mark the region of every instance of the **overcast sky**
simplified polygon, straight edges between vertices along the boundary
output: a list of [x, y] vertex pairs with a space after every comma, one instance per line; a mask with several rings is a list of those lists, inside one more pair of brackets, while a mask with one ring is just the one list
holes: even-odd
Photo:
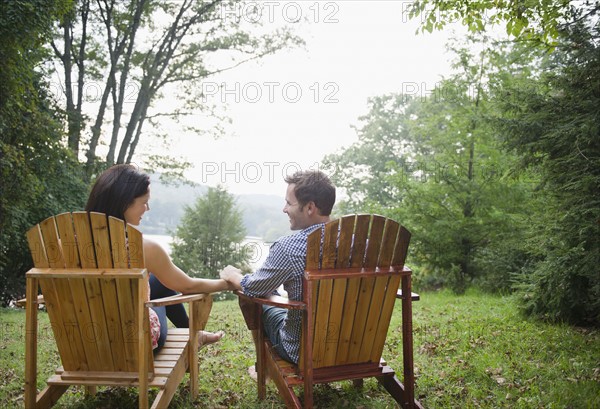
[[[202, 85], [210, 101], [225, 106], [233, 123], [227, 127], [228, 135], [218, 140], [190, 134], [173, 135], [168, 153], [186, 158], [195, 165], [186, 175], [196, 182], [210, 185], [223, 184], [234, 194], [261, 193], [283, 196], [285, 191], [284, 175], [298, 169], [318, 168], [321, 160], [327, 154], [335, 152], [357, 140], [356, 132], [350, 125], [358, 125], [358, 117], [366, 114], [368, 97], [394, 92], [429, 93], [442, 76], [450, 72], [449, 56], [444, 49], [450, 32], [415, 34], [420, 21], [407, 19], [406, 8], [410, 2], [398, 1], [347, 0], [343, 1], [267, 1], [260, 17], [265, 24], [292, 24], [300, 13], [308, 22], [294, 25], [306, 42], [305, 48], [286, 50], [255, 63], [250, 63], [217, 77], [205, 81]], [[241, 2], [239, 13], [249, 12], [244, 7], [250, 3]]]

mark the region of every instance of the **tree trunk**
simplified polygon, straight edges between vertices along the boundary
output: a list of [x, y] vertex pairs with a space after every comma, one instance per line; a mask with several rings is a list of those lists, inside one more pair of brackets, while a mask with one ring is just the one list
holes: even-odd
[[92, 133], [87, 153], [86, 172], [87, 177], [89, 178], [94, 170], [95, 164], [97, 159], [95, 154], [99, 139], [101, 135], [101, 130], [107, 106], [108, 97], [114, 85], [114, 73], [111, 73], [104, 89], [95, 123], [94, 124], [91, 129]]
[[79, 135], [75, 131], [75, 125], [77, 121], [76, 117], [75, 106], [73, 97], [72, 68], [71, 52], [72, 36], [71, 28], [73, 22], [71, 18], [64, 22], [63, 32], [64, 50], [61, 56], [60, 56], [63, 63], [65, 78], [65, 88], [66, 108], [68, 132], [68, 148], [76, 155], [78, 155], [79, 149]]
[[141, 115], [137, 123], [137, 128], [135, 137], [129, 148], [129, 153], [127, 158], [126, 163], [131, 163], [133, 158], [134, 153], [140, 138], [145, 118], [146, 118], [147, 111], [149, 104], [146, 104]]
[[[117, 46], [114, 53], [111, 51], [111, 58], [116, 66], [118, 60], [123, 56], [123, 62], [120, 71], [121, 74], [117, 85], [115, 77], [115, 87], [113, 87], [113, 127], [106, 162], [111, 165], [114, 163], [114, 158], [118, 141], [119, 134], [121, 130], [121, 122], [128, 78], [130, 78], [130, 73], [131, 57], [133, 53], [137, 31], [141, 22], [141, 17], [148, 0], [139, 0], [134, 5], [135, 9], [133, 13], [133, 17], [122, 35], [122, 40]], [[123, 163], [120, 152], [116, 163]], [[123, 55], [126, 46], [127, 48], [125, 54]], [[108, 22], [107, 28], [111, 27]], [[130, 118], [130, 123], [133, 119], [134, 118]]]

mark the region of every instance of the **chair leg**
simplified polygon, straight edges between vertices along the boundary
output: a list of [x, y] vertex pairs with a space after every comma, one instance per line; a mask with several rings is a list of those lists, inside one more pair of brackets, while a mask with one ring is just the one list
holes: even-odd
[[[281, 371], [270, 352], [266, 350], [265, 363], [265, 368], [271, 375], [274, 383], [278, 390], [281, 397], [284, 401], [287, 408], [302, 409], [300, 408], [308, 409], [312, 408], [312, 387], [308, 389], [305, 387], [304, 396], [304, 407], [295, 392], [293, 387], [288, 384], [284, 374]], [[309, 392], [307, 395], [307, 389]]]
[[[255, 368], [257, 376], [258, 392], [258, 396], [259, 400], [264, 400], [266, 396], [266, 373], [268, 369], [266, 363], [266, 358], [265, 335], [262, 330], [256, 330], [257, 343], [256, 344], [256, 366]], [[257, 318], [259, 328], [262, 328], [262, 314], [259, 314]]]
[[[190, 383], [190, 393], [192, 401], [197, 398], [199, 390], [198, 382], [199, 372], [199, 360], [198, 356], [199, 332], [195, 326], [197, 324], [196, 320], [203, 319], [203, 310], [202, 308], [206, 303], [201, 304], [197, 302], [192, 302], [189, 306], [190, 332], [189, 335], [188, 362], [188, 368]], [[205, 323], [200, 323], [202, 330], [205, 326]], [[211, 302], [208, 309], [210, 312]]]
[[25, 407], [32, 408], [36, 406], [37, 385], [37, 348], [38, 308], [37, 298], [38, 284], [38, 280], [34, 278], [28, 277], [26, 287], [26, 335], [25, 358]]
[[88, 396], [95, 396], [97, 392], [97, 387], [95, 386], [86, 386], [85, 389], [85, 394]]
[[258, 304], [254, 302], [248, 300], [244, 297], [239, 297], [239, 306], [243, 316], [248, 329], [251, 330], [257, 330], [261, 328], [260, 323], [260, 318], [262, 314], [262, 307]]
[[389, 373], [382, 376], [376, 377], [379, 382], [398, 403], [402, 408], [410, 408], [423, 409], [423, 406], [414, 398], [410, 399], [407, 392], [405, 387], [398, 379], [393, 373]]
[[[40, 392], [37, 398], [37, 401], [33, 407], [38, 408], [51, 408], [67, 390], [69, 386], [67, 385], [48, 385], [44, 390]], [[26, 405], [25, 407], [28, 409], [31, 407]]]
[[412, 407], [407, 399], [405, 388], [403, 384], [399, 381], [395, 374], [388, 374], [376, 378], [379, 382], [398, 403], [404, 408], [408, 408]]
[[411, 280], [410, 274], [402, 277], [401, 283], [403, 295], [402, 302], [402, 315], [403, 349], [404, 382], [407, 401], [414, 402], [414, 373], [413, 350], [412, 316]]

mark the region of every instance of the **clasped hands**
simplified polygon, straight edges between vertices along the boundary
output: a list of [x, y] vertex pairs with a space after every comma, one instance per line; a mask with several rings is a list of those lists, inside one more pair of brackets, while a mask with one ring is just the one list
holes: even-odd
[[241, 281], [243, 277], [242, 270], [234, 266], [228, 265], [224, 269], [220, 271], [220, 278], [227, 282], [230, 290], [242, 290], [241, 285]]

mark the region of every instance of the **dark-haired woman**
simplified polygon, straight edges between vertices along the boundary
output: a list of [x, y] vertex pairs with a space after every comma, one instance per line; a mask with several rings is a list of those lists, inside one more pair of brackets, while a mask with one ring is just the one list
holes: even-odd
[[[149, 210], [150, 188], [150, 180], [148, 175], [137, 170], [135, 166], [126, 164], [112, 166], [100, 175], [92, 188], [85, 210], [89, 212], [99, 212], [122, 219], [128, 223], [135, 226], [139, 225], [145, 212]], [[150, 298], [155, 299], [177, 294], [177, 292], [186, 294], [193, 293], [210, 293], [230, 289], [229, 283], [221, 279], [206, 279], [190, 277], [175, 265], [167, 253], [159, 244], [144, 238], [143, 243], [146, 269], [150, 272]], [[163, 307], [152, 307], [155, 314], [151, 312], [151, 330], [155, 352], [163, 346], [167, 336], [167, 317], [178, 327], [189, 328], [189, 322], [187, 314], [182, 304]], [[222, 331], [214, 333], [203, 331], [200, 337], [201, 343], [206, 344], [218, 341], [223, 335]]]

